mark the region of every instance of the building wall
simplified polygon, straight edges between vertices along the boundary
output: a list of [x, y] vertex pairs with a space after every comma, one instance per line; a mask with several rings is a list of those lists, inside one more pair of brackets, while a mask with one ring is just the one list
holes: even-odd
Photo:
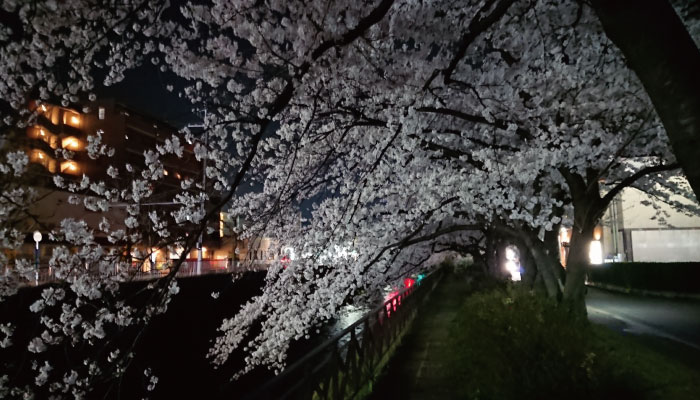
[[662, 230], [635, 230], [631, 231], [631, 238], [633, 246], [632, 252], [634, 261], [661, 261], [668, 262], [691, 261], [700, 261], [700, 229], [666, 229]]
[[[165, 123], [108, 99], [90, 103], [81, 108], [68, 108], [50, 104], [33, 104], [38, 114], [37, 122], [21, 133], [21, 143], [12, 143], [17, 147], [24, 148], [29, 156], [32, 167], [42, 178], [43, 184], [36, 187], [40, 194], [41, 200], [32, 206], [30, 211], [42, 221], [42, 228], [32, 221], [28, 221], [26, 228], [28, 238], [35, 229], [43, 230], [56, 228], [63, 218], [74, 218], [83, 220], [100, 236], [98, 228], [103, 216], [108, 219], [112, 228], [123, 228], [126, 215], [123, 204], [114, 204], [108, 212], [88, 212], [82, 204], [76, 205], [69, 204], [68, 197], [72, 194], [53, 187], [52, 175], [59, 175], [69, 180], [79, 180], [84, 174], [95, 180], [104, 180], [111, 185], [119, 185], [122, 177], [129, 175], [123, 166], [128, 163], [137, 171], [144, 167], [144, 150], [152, 150], [159, 144], [177, 134], [177, 129]], [[215, 234], [204, 234], [202, 258], [209, 260], [233, 260], [238, 262], [267, 263], [279, 258], [274, 243], [270, 238], [251, 240], [238, 240], [231, 227], [239, 225], [239, 221], [221, 213], [219, 221], [211, 221]], [[194, 158], [193, 146], [188, 144], [181, 137], [184, 153], [182, 159], [172, 155], [161, 156], [165, 175], [155, 184], [154, 195], [148, 200], [157, 204], [142, 206], [142, 212], [147, 213], [150, 209], [176, 206], [167, 205], [174, 193], [181, 192], [181, 180], [188, 178], [197, 181], [201, 180], [202, 164]], [[115, 150], [114, 157], [92, 160], [87, 154], [88, 136], [102, 134], [102, 143]], [[154, 249], [144, 244], [138, 244], [134, 246], [145, 253], [153, 252], [154, 259], [162, 264], [170, 257], [164, 249]], [[27, 238], [27, 245], [14, 256], [33, 256], [33, 241]], [[110, 164], [120, 169], [120, 177], [115, 181], [105, 173]], [[41, 248], [43, 262], [52, 245], [45, 239]], [[60, 149], [68, 149], [75, 153], [71, 160], [63, 159]], [[198, 250], [193, 250], [186, 257], [190, 259], [198, 257]]]
[[[610, 258], [617, 253], [622, 254], [625, 261], [651, 261], [662, 262], [685, 261], [700, 261], [700, 215], [690, 215], [676, 210], [667, 204], [655, 199], [636, 189], [629, 188], [624, 190], [611, 205], [601, 221], [604, 229], [603, 240], [603, 247], [604, 257]], [[673, 199], [688, 205], [688, 200], [676, 195]], [[659, 218], [657, 209], [661, 210], [666, 214], [663, 218]]]
[[[700, 228], [700, 216], [696, 215], [688, 215], [675, 210], [665, 203], [652, 198], [645, 193], [636, 189], [628, 188], [622, 191], [622, 211], [624, 215], [624, 229], [665, 229], [669, 227], [678, 228]], [[665, 222], [657, 218], [653, 218], [656, 214], [654, 206], [642, 204], [644, 202], [648, 202], [652, 203], [669, 214]], [[686, 199], [680, 196], [673, 196], [671, 199], [685, 204], [691, 204]]]

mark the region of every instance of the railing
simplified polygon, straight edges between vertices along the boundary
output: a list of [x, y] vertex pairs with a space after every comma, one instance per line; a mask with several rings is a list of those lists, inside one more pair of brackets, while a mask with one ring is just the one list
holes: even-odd
[[[267, 269], [268, 265], [266, 263], [234, 262], [230, 260], [202, 260], [199, 268], [197, 265], [197, 260], [184, 260], [180, 266], [176, 275], [178, 277], [183, 277], [225, 273], [242, 272], [252, 270], [260, 270]], [[169, 263], [156, 263], [155, 268], [145, 269], [136, 264], [132, 268], [134, 279], [150, 279], [159, 277], [168, 274], [176, 263], [173, 261]]]
[[403, 290], [327, 341], [315, 348], [261, 387], [244, 397], [245, 400], [270, 399], [352, 399], [365, 394], [383, 366], [387, 363], [394, 349], [412, 321], [416, 317], [418, 305], [430, 294], [438, 282], [441, 272], [436, 271], [410, 287]]
[[[256, 270], [264, 270], [268, 268], [267, 263], [261, 262], [254, 263], [250, 262], [234, 262], [230, 260], [202, 260], [200, 268], [197, 268], [197, 260], [185, 260], [180, 266], [176, 275], [178, 277], [184, 277], [214, 274], [241, 272]], [[140, 264], [134, 264], [126, 274], [130, 279], [139, 280], [155, 279], [166, 275], [171, 271], [171, 267], [175, 263], [162, 263], [158, 262], [153, 268], [145, 268]], [[24, 285], [37, 285], [52, 282], [58, 280], [54, 274], [55, 269], [45, 264], [41, 264], [33, 273], [28, 273], [24, 278], [25, 282]], [[8, 275], [11, 271], [7, 269], [3, 272]], [[122, 272], [115, 269], [114, 274]]]

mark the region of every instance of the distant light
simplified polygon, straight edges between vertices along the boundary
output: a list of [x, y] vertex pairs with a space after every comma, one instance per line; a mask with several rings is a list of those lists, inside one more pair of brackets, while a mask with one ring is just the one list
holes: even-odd
[[513, 247], [509, 246], [505, 250], [505, 255], [506, 261], [504, 267], [506, 271], [510, 274], [512, 281], [519, 281], [522, 279], [521, 275], [519, 259], [518, 255]]
[[512, 282], [513, 281], [519, 281], [522, 279], [520, 269], [518, 264], [513, 260], [508, 260], [505, 264], [505, 269], [510, 273]]
[[599, 265], [603, 263], [603, 257], [602, 246], [600, 240], [592, 240], [590, 246], [589, 251], [589, 255], [590, 263], [595, 265]]
[[45, 105], [41, 105], [41, 109], [43, 112], [47, 111], [47, 107]]
[[385, 302], [390, 300], [397, 296], [398, 294], [398, 290], [394, 290], [385, 295]]
[[403, 283], [406, 288], [410, 288], [411, 287], [415, 284], [415, 280], [411, 278], [405, 278], [403, 281]]
[[593, 232], [594, 240], [598, 241], [601, 239], [602, 235], [602, 227], [600, 226], [596, 226]]
[[41, 232], [37, 230], [33, 232], [33, 240], [36, 242], [40, 242], [42, 240], [42, 236]]
[[569, 229], [565, 228], [566, 227], [561, 227], [559, 235], [560, 241], [562, 243], [568, 243], [570, 240]]
[[45, 133], [43, 129], [40, 129], [40, 135], [43, 136], [45, 135]]
[[168, 176], [168, 172], [165, 168], [163, 171], [164, 176]]
[[38, 153], [38, 157], [39, 159], [43, 159], [43, 154], [42, 153]]
[[71, 123], [75, 125], [78, 125], [80, 123], [80, 119], [76, 116], [72, 116], [71, 119]]

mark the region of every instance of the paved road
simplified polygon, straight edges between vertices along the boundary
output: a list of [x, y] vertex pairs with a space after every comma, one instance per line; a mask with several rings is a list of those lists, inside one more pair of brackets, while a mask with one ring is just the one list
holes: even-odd
[[672, 342], [676, 350], [669, 350], [669, 345], [656, 346], [651, 342], [652, 347], [665, 347], [667, 353], [680, 353], [687, 350], [692, 358], [700, 359], [700, 301], [694, 300], [681, 300], [647, 297], [615, 293], [589, 287], [586, 300], [589, 318], [592, 322], [605, 325], [617, 331], [646, 338], [650, 337], [659, 338], [666, 342]]

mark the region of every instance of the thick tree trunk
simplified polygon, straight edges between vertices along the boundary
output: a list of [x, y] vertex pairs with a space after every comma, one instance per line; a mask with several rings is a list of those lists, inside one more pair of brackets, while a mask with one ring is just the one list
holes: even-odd
[[537, 264], [533, 256], [531, 251], [525, 245], [519, 245], [520, 255], [520, 261], [521, 265], [524, 270], [522, 277], [522, 281], [524, 285], [531, 289], [536, 289], [535, 284], [537, 276], [538, 271]]
[[700, 52], [680, 19], [667, 0], [591, 0], [591, 4], [601, 21], [607, 35], [621, 50], [627, 60], [628, 65], [634, 70], [646, 89], [665, 128], [676, 156], [685, 173], [696, 196], [700, 199], [700, 158], [697, 153], [700, 146]]
[[594, 228], [602, 216], [607, 204], [601, 199], [598, 178], [598, 171], [590, 168], [586, 173], [586, 178], [577, 173], [566, 170], [561, 170], [569, 188], [574, 208], [574, 224], [572, 230], [572, 234], [569, 244], [569, 251], [566, 266], [566, 280], [563, 292], [563, 304], [575, 317], [586, 318], [585, 294], [585, 285], [586, 271], [590, 262], [589, 257], [590, 244], [593, 237]]
[[541, 275], [548, 297], [555, 299], [558, 299], [561, 292], [558, 280], [557, 279], [557, 261], [550, 256], [546, 251], [545, 245], [536, 238], [528, 238], [528, 242], [527, 242], [533, 257], [537, 264], [538, 271]]
[[547, 296], [554, 299], [559, 299], [561, 293], [560, 286], [561, 281], [558, 278], [558, 273], [561, 268], [557, 258], [552, 255], [547, 249], [547, 245], [538, 239], [537, 235], [533, 232], [527, 230], [511, 227], [504, 224], [495, 224], [493, 230], [493, 235], [497, 232], [515, 243], [521, 249], [527, 249], [532, 260], [530, 264], [534, 261], [534, 265], [529, 265], [532, 271], [536, 265], [536, 272], [535, 277], [540, 280], [546, 290]]
[[492, 230], [490, 230], [487, 237], [486, 244], [486, 258], [488, 270], [490, 276], [498, 278], [502, 278], [503, 274], [500, 263], [500, 251], [499, 253], [500, 240], [499, 236]]
[[589, 256], [589, 248], [593, 232], [594, 226], [584, 226], [581, 231], [574, 229], [572, 233], [570, 244], [570, 249], [566, 271], [567, 275], [563, 293], [563, 303], [569, 308], [573, 315], [585, 318], [586, 314], [585, 299], [585, 283], [586, 271], [590, 263]]

